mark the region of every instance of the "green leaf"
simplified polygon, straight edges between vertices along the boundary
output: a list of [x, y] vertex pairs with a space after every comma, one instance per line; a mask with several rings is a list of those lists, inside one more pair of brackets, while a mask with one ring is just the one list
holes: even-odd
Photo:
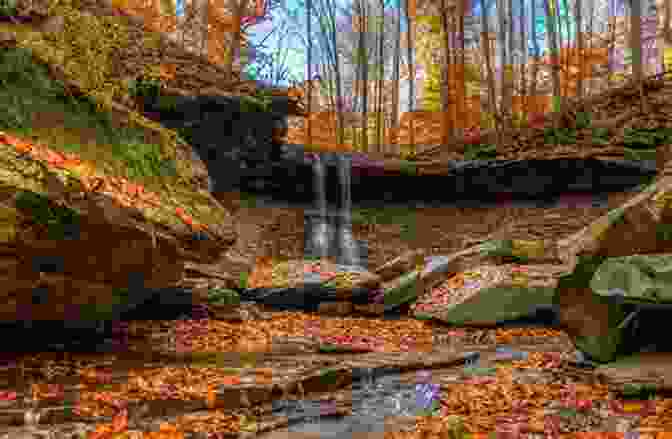
[[240, 303], [240, 298], [237, 292], [228, 289], [220, 288], [215, 288], [208, 291], [208, 302], [215, 304], [221, 304], [236, 305]]
[[320, 377], [323, 381], [325, 383], [330, 385], [331, 384], [335, 384], [338, 380], [338, 374], [337, 370], [333, 369], [327, 369], [329, 370], [325, 370], [320, 373]]
[[557, 415], [564, 418], [569, 419], [576, 417], [578, 412], [574, 409], [570, 408], [562, 408], [558, 410]]
[[241, 272], [240, 276], [239, 277], [239, 287], [242, 289], [246, 289], [248, 284], [249, 273], [245, 272]]
[[576, 124], [578, 129], [581, 129], [589, 127], [591, 123], [591, 117], [590, 113], [586, 112], [580, 112], [578, 113], [577, 114], [577, 119]]
[[647, 398], [655, 397], [657, 390], [656, 386], [653, 384], [644, 383], [640, 384], [636, 383], [625, 383], [621, 391], [621, 395], [627, 398], [634, 398], [636, 397]]
[[485, 367], [469, 366], [465, 366], [463, 370], [465, 375], [470, 376], [487, 376], [492, 375], [496, 373], [497, 369], [496, 367]]
[[484, 144], [479, 144], [475, 145], [466, 145], [465, 152], [464, 156], [465, 160], [488, 159], [496, 158], [497, 154], [496, 145]]

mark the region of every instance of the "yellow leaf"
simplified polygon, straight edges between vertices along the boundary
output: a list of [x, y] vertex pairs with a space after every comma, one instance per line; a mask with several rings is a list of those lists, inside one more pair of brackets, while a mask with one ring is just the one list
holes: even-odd
[[590, 230], [593, 237], [597, 240], [601, 239], [609, 227], [609, 222], [603, 219], [598, 220], [590, 226]]
[[19, 217], [15, 209], [11, 208], [0, 208], [0, 242], [4, 243], [13, 241], [15, 239], [17, 232], [17, 224]]
[[641, 402], [624, 402], [623, 405], [623, 411], [629, 413], [639, 412], [643, 410], [644, 406]]
[[527, 240], [517, 240], [513, 239], [512, 242], [512, 253], [514, 256], [521, 257], [538, 258], [543, 257], [544, 253], [544, 245], [543, 241]]

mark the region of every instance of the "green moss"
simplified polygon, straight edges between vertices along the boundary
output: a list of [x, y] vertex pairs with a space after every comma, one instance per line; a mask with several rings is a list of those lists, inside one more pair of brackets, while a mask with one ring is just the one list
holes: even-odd
[[230, 305], [236, 305], [240, 303], [240, 298], [237, 292], [228, 289], [220, 288], [215, 288], [208, 291], [208, 302], [213, 304]]
[[17, 4], [16, 0], [0, 0], [0, 16], [9, 16], [16, 15], [16, 4]]
[[403, 160], [400, 165], [400, 169], [401, 173], [407, 175], [416, 176], [418, 173], [417, 166], [412, 162], [408, 160]]
[[80, 224], [80, 215], [75, 211], [66, 207], [53, 205], [46, 196], [28, 191], [22, 191], [17, 194], [15, 204], [18, 209], [26, 211], [30, 213], [30, 217], [38, 224], [48, 226], [48, 235], [50, 239], [64, 239], [67, 234], [67, 230], [71, 230]]
[[[160, 145], [143, 143], [145, 132], [141, 127], [125, 127], [121, 128], [114, 126], [110, 113], [98, 110], [93, 100], [89, 97], [82, 96], [74, 97], [68, 94], [62, 83], [51, 79], [46, 67], [35, 62], [30, 51], [23, 48], [14, 48], [0, 52], [0, 129], [29, 136], [40, 132], [32, 126], [34, 114], [47, 115], [52, 114], [63, 120], [59, 128], [67, 132], [75, 132], [94, 129], [96, 143], [99, 147], [108, 149], [112, 159], [124, 165], [125, 177], [135, 180], [145, 177], [173, 177], [177, 175], [176, 163], [165, 156]], [[86, 157], [87, 148], [72, 139], [49, 138], [49, 146], [59, 150], [76, 153]]]
[[638, 399], [642, 400], [651, 398], [655, 397], [657, 391], [657, 387], [653, 384], [643, 383], [642, 384], [636, 383], [625, 383], [620, 393], [620, 397], [631, 399]]
[[264, 90], [258, 90], [254, 95], [250, 96], [242, 96], [241, 101], [242, 111], [263, 112], [269, 111], [269, 106], [271, 102], [271, 96], [270, 91]]
[[488, 144], [468, 144], [465, 149], [464, 158], [466, 160], [477, 160], [494, 159], [497, 155], [496, 146]]

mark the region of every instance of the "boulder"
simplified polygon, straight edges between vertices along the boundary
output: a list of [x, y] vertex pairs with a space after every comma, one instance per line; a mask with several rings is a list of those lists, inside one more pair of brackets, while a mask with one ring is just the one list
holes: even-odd
[[612, 210], [594, 221], [588, 226], [564, 239], [558, 241], [558, 256], [570, 269], [576, 266], [579, 255], [612, 257], [639, 254], [662, 253], [672, 248], [672, 241], [669, 237], [671, 211], [668, 206], [672, 185], [672, 177], [663, 177], [636, 194], [621, 206]]
[[171, 196], [137, 190], [135, 199], [119, 187], [129, 187], [128, 182], [118, 181], [111, 177], [99, 178], [89, 173], [79, 173], [86, 164], [69, 158], [77, 166], [45, 164], [42, 157], [56, 158], [58, 153], [34, 144], [29, 154], [19, 152], [15, 145], [18, 139], [2, 134], [0, 145], [0, 175], [4, 188], [0, 193], [0, 257], [2, 268], [2, 299], [0, 309], [0, 321], [29, 321], [50, 320], [71, 323], [114, 319], [155, 295], [178, 287], [183, 280], [186, 260], [205, 263], [214, 261], [234, 243], [235, 235], [230, 222], [223, 221], [195, 231], [193, 227], [213, 218], [204, 213], [219, 209], [218, 222], [227, 215], [217, 203], [197, 205], [193, 216], [185, 218], [178, 207], [170, 207]]
[[324, 261], [283, 261], [279, 262], [261, 257], [248, 279], [247, 289], [241, 292], [241, 299], [258, 303], [279, 309], [288, 309], [334, 313], [352, 312], [352, 308], [347, 305], [337, 305], [336, 303], [364, 304], [370, 302], [370, 291], [377, 289], [381, 283], [379, 277], [359, 267], [342, 265]]
[[541, 310], [551, 308], [556, 278], [562, 271], [562, 267], [550, 264], [544, 265], [528, 265], [507, 264], [503, 265], [488, 265], [474, 266], [470, 270], [456, 273], [428, 290], [412, 307], [415, 316], [422, 319], [435, 318], [452, 325], [493, 326], [505, 322], [533, 316]]
[[504, 264], [513, 262], [524, 263], [531, 262], [542, 263], [558, 262], [553, 256], [555, 247], [549, 243], [517, 240], [499, 240], [485, 242], [448, 255], [440, 256], [426, 256], [422, 250], [409, 251], [377, 268], [373, 271], [384, 279], [379, 292], [374, 295], [378, 298], [378, 302], [386, 312], [405, 304], [418, 300], [422, 303], [422, 297], [436, 287], [448, 277], [485, 264]]
[[609, 362], [619, 357], [636, 352], [659, 338], [660, 332], [651, 328], [664, 326], [665, 310], [672, 302], [669, 296], [668, 276], [672, 243], [670, 237], [671, 213], [669, 201], [672, 190], [672, 178], [664, 175], [620, 206], [599, 218], [582, 230], [557, 243], [558, 254], [568, 272], [560, 278], [554, 300], [558, 306], [561, 323], [571, 337], [576, 347], [590, 359], [600, 362]]

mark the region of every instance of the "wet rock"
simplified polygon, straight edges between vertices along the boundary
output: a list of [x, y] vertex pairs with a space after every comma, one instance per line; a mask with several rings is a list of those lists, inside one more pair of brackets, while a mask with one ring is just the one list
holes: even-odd
[[299, 260], [279, 262], [261, 260], [255, 267], [248, 280], [248, 289], [241, 292], [241, 298], [247, 301], [253, 301], [274, 308], [313, 311], [320, 309], [332, 311], [350, 309], [347, 305], [337, 305], [336, 303], [347, 302], [353, 304], [369, 303], [370, 299], [369, 291], [379, 286], [379, 277], [359, 267], [330, 263], [325, 261], [315, 262]]

